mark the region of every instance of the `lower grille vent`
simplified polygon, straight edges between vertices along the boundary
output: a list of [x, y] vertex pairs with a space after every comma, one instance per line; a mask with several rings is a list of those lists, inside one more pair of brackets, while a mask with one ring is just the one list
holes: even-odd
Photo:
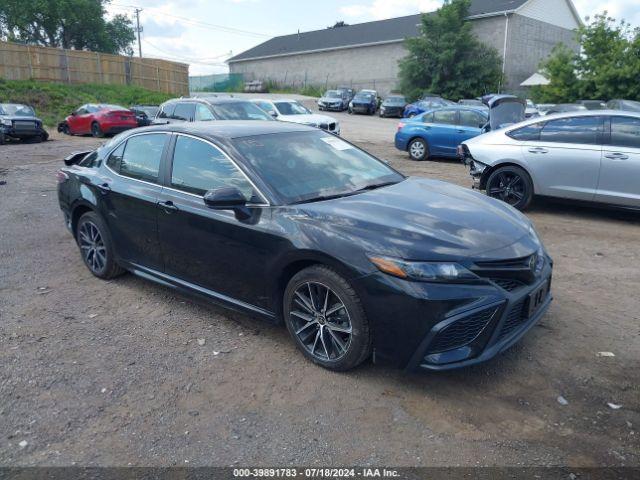
[[432, 342], [428, 353], [437, 353], [461, 347], [470, 343], [477, 338], [492, 319], [498, 307], [492, 307], [472, 314], [453, 323], [438, 333]]

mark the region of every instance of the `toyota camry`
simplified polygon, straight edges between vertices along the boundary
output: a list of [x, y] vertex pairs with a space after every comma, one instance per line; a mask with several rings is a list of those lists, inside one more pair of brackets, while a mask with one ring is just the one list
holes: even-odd
[[517, 342], [541, 317], [549, 307], [552, 263], [530, 221], [509, 205], [470, 190], [435, 180], [407, 177], [349, 142], [316, 128], [283, 122], [228, 122], [157, 125], [121, 133], [97, 150], [69, 155], [58, 173], [58, 196], [65, 221], [77, 244], [86, 267], [98, 278], [110, 279], [128, 271], [171, 288], [203, 297], [226, 307], [285, 324], [296, 346], [309, 360], [332, 370], [349, 370], [367, 359], [403, 368], [441, 370], [461, 367], [487, 360]]

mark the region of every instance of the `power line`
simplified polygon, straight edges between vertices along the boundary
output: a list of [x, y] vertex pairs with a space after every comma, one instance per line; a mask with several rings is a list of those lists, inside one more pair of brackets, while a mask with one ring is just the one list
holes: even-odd
[[[165, 56], [171, 59], [199, 65], [205, 65], [212, 66], [225, 67], [227, 64], [219, 62], [203, 61], [207, 59], [198, 59], [175, 55], [164, 50], [151, 43], [147, 39], [143, 39], [143, 42], [148, 45], [162, 53]], [[212, 59], [226, 57], [230, 56], [229, 54], [225, 54], [217, 57], [211, 57]]]
[[[191, 19], [176, 15], [167, 13], [159, 9], [152, 7], [146, 7], [149, 9], [160, 15], [173, 18], [189, 25], [201, 27], [233, 34], [256, 37], [269, 38], [271, 35], [234, 28]], [[111, 3], [108, 5], [122, 8], [138, 10], [139, 6], [115, 3]]]

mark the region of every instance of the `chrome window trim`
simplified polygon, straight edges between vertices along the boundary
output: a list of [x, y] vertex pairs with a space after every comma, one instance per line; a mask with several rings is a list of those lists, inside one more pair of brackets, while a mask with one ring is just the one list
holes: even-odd
[[[177, 136], [183, 136], [192, 138], [208, 144], [218, 151], [235, 167], [254, 189], [265, 203], [247, 204], [247, 206], [272, 206], [266, 197], [262, 192], [248, 176], [229, 155], [226, 154], [222, 149], [212, 142], [199, 136], [181, 132], [172, 132]], [[171, 187], [163, 187], [166, 188], [198, 197], [203, 199], [203, 196], [195, 194]], [[173, 157], [172, 159], [172, 172], [173, 170]]]

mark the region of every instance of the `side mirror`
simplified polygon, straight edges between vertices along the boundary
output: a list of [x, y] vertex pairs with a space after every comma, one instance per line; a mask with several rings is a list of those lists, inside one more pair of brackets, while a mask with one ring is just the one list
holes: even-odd
[[75, 116], [78, 114], [76, 113], [78, 112], [74, 111], [72, 112], [71, 112], [70, 116]]
[[278, 113], [274, 110], [272, 110], [268, 112], [271, 116], [275, 118], [278, 117]]
[[223, 187], [221, 188], [213, 189], [206, 192], [203, 198], [205, 204], [210, 208], [216, 210], [231, 210], [235, 212], [237, 218], [241, 220], [248, 219], [251, 215], [249, 210], [246, 206], [247, 200], [237, 187]]

